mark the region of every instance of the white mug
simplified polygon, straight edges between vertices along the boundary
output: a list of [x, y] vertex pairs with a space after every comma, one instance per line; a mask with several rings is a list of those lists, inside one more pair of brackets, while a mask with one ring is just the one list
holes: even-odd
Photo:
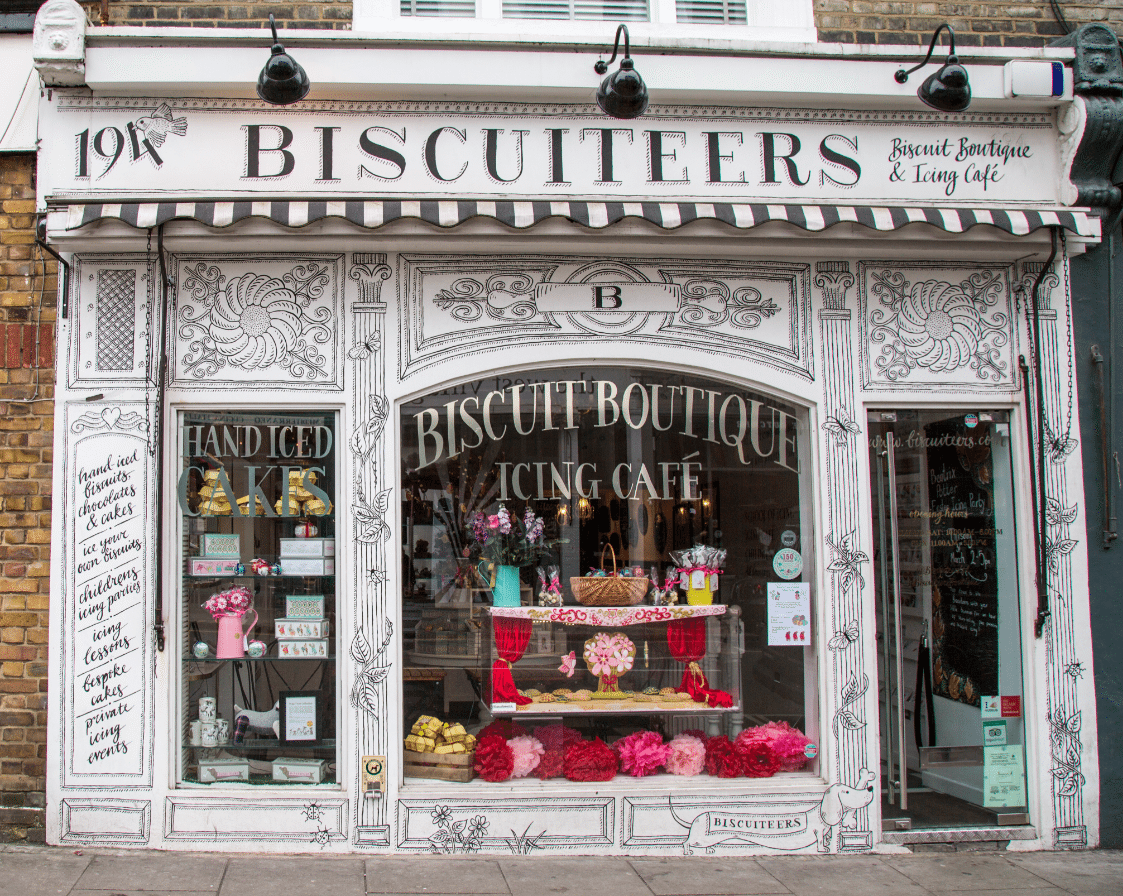
[[218, 744], [224, 744], [228, 742], [229, 738], [229, 720], [222, 718], [216, 718], [216, 738]]
[[203, 722], [214, 722], [216, 718], [216, 698], [203, 697], [199, 699], [198, 709], [199, 711], [199, 720]]
[[204, 747], [212, 747], [217, 746], [217, 724], [213, 721], [201, 723], [201, 742]]
[[197, 720], [190, 722], [189, 726], [190, 730], [190, 745], [197, 746], [201, 745], [201, 722]]

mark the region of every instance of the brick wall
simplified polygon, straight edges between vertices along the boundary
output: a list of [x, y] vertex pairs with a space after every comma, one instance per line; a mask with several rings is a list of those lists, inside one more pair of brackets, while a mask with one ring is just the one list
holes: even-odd
[[43, 840], [45, 778], [47, 662], [53, 409], [56, 265], [49, 255], [46, 276], [38, 249], [34, 246], [35, 160], [31, 154], [0, 155], [0, 841]]
[[[914, 44], [927, 46], [932, 34], [941, 23], [946, 22], [955, 30], [957, 47], [1040, 47], [1065, 33], [1057, 22], [1048, 3], [1028, 3], [1017, 0], [985, 0], [971, 3], [877, 0], [815, 0], [815, 18], [820, 40], [826, 42], [883, 44]], [[1058, 4], [1071, 30], [1092, 22], [1105, 22], [1118, 33], [1123, 30], [1123, 2], [1119, 0], [1079, 0]], [[942, 34], [941, 45], [946, 46], [946, 39]]]
[[[240, 27], [262, 27], [271, 12], [278, 23], [287, 28], [350, 29], [352, 0], [299, 0], [293, 3], [261, 2], [254, 0], [178, 0], [149, 0], [145, 2], [127, 2], [112, 0], [109, 4], [109, 24], [115, 26]], [[100, 23], [101, 3], [81, 0], [91, 22]]]

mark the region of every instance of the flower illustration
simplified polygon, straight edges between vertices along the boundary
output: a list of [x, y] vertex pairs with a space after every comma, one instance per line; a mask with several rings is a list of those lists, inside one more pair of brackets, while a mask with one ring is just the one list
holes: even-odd
[[896, 315], [899, 337], [907, 354], [916, 365], [938, 372], [954, 370], [967, 364], [978, 348], [984, 326], [972, 299], [964, 290], [949, 283], [929, 280], [915, 285], [900, 303]]
[[262, 368], [279, 362], [283, 364], [302, 332], [302, 313], [294, 293], [278, 279], [254, 274], [247, 274], [232, 282], [216, 295], [208, 330], [218, 353], [243, 370]]
[[433, 822], [438, 825], [443, 825], [447, 823], [451, 820], [451, 810], [448, 806], [437, 805], [431, 812]]

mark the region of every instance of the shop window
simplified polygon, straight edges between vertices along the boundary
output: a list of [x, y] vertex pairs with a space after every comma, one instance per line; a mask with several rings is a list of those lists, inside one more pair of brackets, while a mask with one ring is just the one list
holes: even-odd
[[334, 414], [257, 414], [201, 410], [180, 414], [178, 437], [182, 460], [177, 488], [182, 540], [181, 674], [178, 779], [181, 785], [314, 784], [336, 782], [336, 597], [335, 580], [336, 423]]
[[784, 400], [717, 380], [647, 368], [545, 369], [463, 383], [402, 405], [402, 621], [404, 668], [404, 765], [407, 784], [417, 778], [489, 783], [525, 778], [599, 780], [627, 774], [750, 776], [814, 772], [817, 740], [809, 576], [814, 542], [808, 498], [807, 413]]

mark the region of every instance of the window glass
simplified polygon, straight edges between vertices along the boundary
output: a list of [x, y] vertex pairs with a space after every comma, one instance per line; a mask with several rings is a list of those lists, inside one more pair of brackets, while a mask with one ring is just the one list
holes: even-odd
[[[658, 758], [680, 733], [699, 740], [678, 743], [690, 757], [727, 750], [725, 772], [738, 768], [757, 741], [788, 752], [773, 772], [813, 769], [814, 748], [806, 737], [813, 676], [808, 579], [813, 541], [806, 491], [806, 412], [782, 400], [720, 381], [650, 369], [549, 369], [467, 382], [406, 404], [401, 408], [405, 769], [407, 778], [509, 780], [524, 775], [592, 780], [564, 767], [564, 745], [583, 744], [596, 762], [597, 744], [616, 745], [620, 774], [637, 773], [618, 744], [647, 744]], [[490, 734], [534, 740], [509, 745], [521, 758], [508, 776], [480, 739]], [[769, 585], [782, 585], [787, 617], [768, 612]], [[690, 565], [694, 576], [674, 573]]]
[[182, 599], [179, 781], [184, 785], [295, 784], [333, 783], [336, 779], [336, 636], [335, 567], [336, 422], [334, 414], [255, 414], [209, 411], [186, 413], [180, 416], [179, 438], [182, 460], [178, 485], [178, 506], [182, 521]]

